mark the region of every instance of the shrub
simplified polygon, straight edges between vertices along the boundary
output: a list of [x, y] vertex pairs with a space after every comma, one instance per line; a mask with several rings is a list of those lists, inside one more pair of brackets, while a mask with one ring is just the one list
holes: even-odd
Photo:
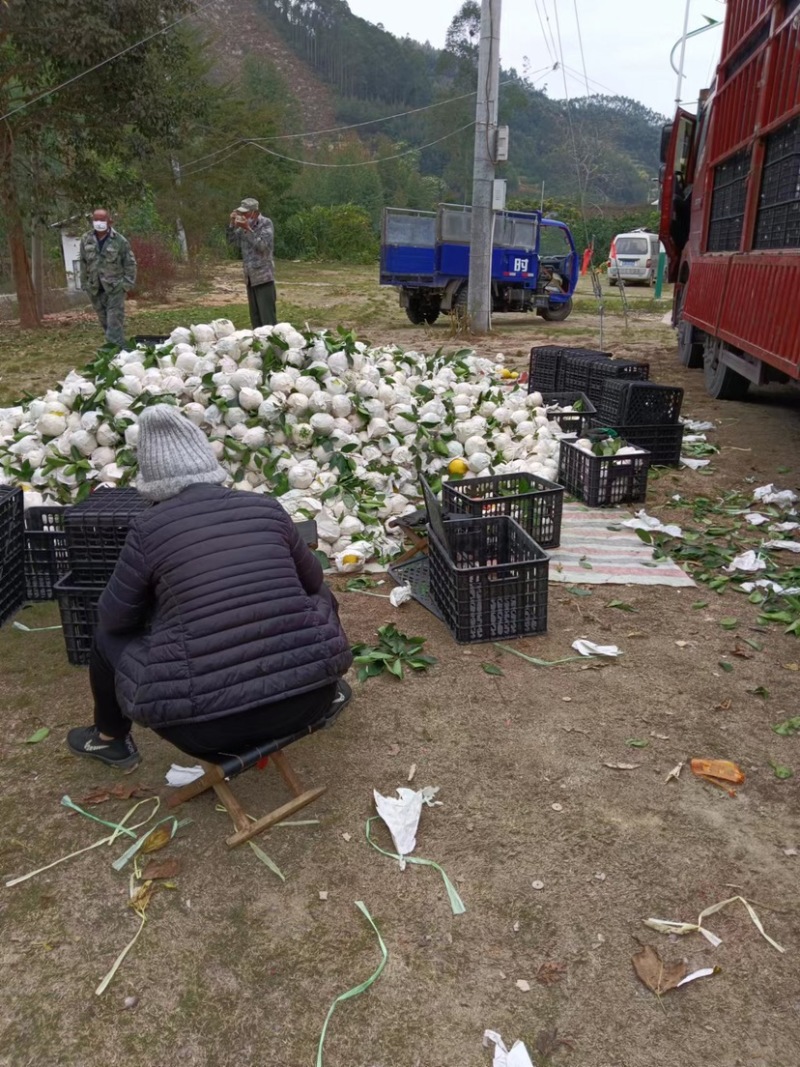
[[161, 237], [152, 236], [148, 237], [132, 237], [130, 241], [137, 263], [137, 279], [135, 289], [131, 295], [140, 300], [158, 302], [167, 300], [175, 287], [178, 277], [178, 269], [174, 256], [167, 243]]
[[290, 217], [283, 226], [276, 231], [277, 250], [280, 255], [291, 258], [359, 263], [373, 262], [377, 259], [379, 248], [378, 238], [372, 226], [368, 213], [360, 207], [350, 204], [327, 206], [317, 205], [300, 211]]

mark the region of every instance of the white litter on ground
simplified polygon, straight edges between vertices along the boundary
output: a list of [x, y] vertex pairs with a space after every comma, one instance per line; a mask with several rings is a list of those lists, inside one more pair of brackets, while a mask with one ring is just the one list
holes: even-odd
[[201, 777], [204, 773], [203, 767], [199, 766], [184, 767], [173, 763], [166, 775], [166, 780], [168, 785], [174, 787], [179, 787], [187, 785]]

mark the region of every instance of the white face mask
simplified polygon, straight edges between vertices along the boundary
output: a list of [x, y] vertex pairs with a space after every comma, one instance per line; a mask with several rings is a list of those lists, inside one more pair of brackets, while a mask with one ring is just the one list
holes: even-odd
[[108, 228], [108, 224], [106, 221], [98, 220], [93, 220], [93, 227], [96, 232], [101, 233], [106, 232]]

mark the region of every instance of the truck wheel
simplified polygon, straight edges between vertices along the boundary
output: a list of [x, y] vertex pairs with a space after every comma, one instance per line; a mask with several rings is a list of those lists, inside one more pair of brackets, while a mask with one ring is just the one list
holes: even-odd
[[441, 309], [441, 303], [439, 299], [434, 303], [430, 303], [425, 307], [424, 314], [424, 320], [426, 324], [431, 325], [439, 318]]
[[700, 333], [690, 322], [680, 321], [677, 331], [678, 341], [678, 354], [679, 362], [684, 366], [691, 369], [696, 369], [704, 366], [704, 343], [698, 339]]
[[411, 297], [405, 310], [408, 318], [413, 325], [421, 325], [425, 320], [423, 303], [419, 299]]
[[466, 322], [468, 315], [468, 288], [467, 284], [463, 284], [459, 289], [452, 301], [451, 308], [451, 312], [456, 319], [462, 322]]
[[704, 349], [703, 361], [705, 382], [707, 391], [713, 398], [723, 400], [740, 401], [745, 398], [750, 384], [749, 380], [723, 364], [719, 357], [719, 344], [707, 344]]
[[566, 302], [557, 304], [551, 304], [548, 308], [544, 308], [540, 310], [541, 317], [546, 321], [553, 322], [561, 322], [568, 318], [573, 308], [572, 298], [569, 298]]

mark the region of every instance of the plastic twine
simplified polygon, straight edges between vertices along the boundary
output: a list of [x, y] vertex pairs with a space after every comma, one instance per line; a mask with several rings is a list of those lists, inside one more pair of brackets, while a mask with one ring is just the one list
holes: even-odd
[[456, 889], [442, 867], [434, 861], [409, 855], [402, 856], [384, 849], [377, 844], [371, 837], [371, 825], [374, 821], [379, 820], [381, 816], [374, 816], [367, 819], [365, 830], [366, 837], [369, 844], [383, 855], [401, 862], [429, 866], [438, 871], [443, 880], [453, 914], [458, 915], [465, 913], [466, 907]]
[[356, 901], [355, 905], [363, 914], [376, 934], [381, 952], [382, 958], [373, 974], [365, 981], [337, 997], [330, 1006], [323, 1025], [319, 1042], [316, 1061], [316, 1067], [323, 1067], [323, 1048], [330, 1020], [338, 1004], [361, 994], [367, 990], [380, 976], [388, 959], [388, 951], [377, 926], [363, 901]]

